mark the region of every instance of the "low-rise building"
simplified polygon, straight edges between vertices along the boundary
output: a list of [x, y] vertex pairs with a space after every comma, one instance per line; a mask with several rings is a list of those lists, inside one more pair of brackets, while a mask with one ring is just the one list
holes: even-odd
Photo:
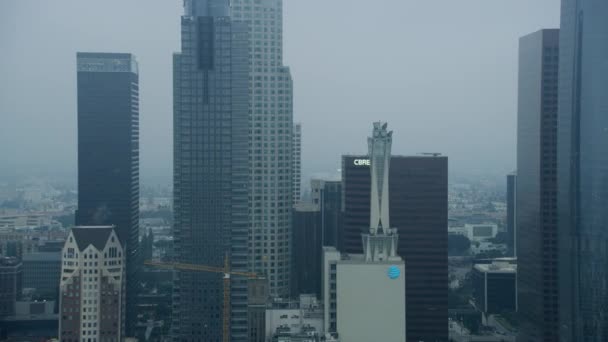
[[61, 252], [36, 252], [24, 256], [22, 260], [23, 266], [23, 288], [28, 288], [35, 289], [37, 294], [48, 298], [57, 299], [61, 274]]
[[467, 237], [471, 241], [481, 242], [487, 239], [495, 238], [498, 232], [498, 225], [491, 223], [485, 223], [481, 224], [466, 224], [460, 227], [448, 227], [448, 233], [451, 234], [461, 235]]
[[517, 266], [507, 261], [498, 260], [488, 264], [478, 264], [474, 265], [472, 274], [473, 284], [473, 295], [476, 308], [484, 314], [497, 314], [505, 312], [512, 312], [517, 311]]
[[266, 341], [304, 341], [319, 342], [324, 330], [323, 311], [323, 307], [314, 294], [304, 294], [300, 296], [299, 301], [277, 302], [272, 303], [266, 311]]

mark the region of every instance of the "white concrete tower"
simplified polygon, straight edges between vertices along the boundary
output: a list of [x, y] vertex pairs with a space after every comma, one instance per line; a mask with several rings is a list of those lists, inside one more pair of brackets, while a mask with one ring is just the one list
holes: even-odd
[[398, 237], [396, 229], [391, 229], [390, 225], [389, 202], [389, 175], [391, 155], [392, 137], [392, 131], [387, 131], [387, 123], [375, 122], [372, 135], [368, 140], [371, 178], [370, 213], [370, 229], [369, 234], [362, 234], [364, 252], [366, 260], [371, 261], [378, 261], [389, 260], [396, 257]]
[[283, 0], [231, 0], [231, 15], [233, 20], [246, 22], [249, 26], [250, 106], [250, 179], [251, 183], [250, 196], [249, 259], [251, 271], [266, 275], [269, 281], [271, 295], [275, 297], [289, 297], [291, 270], [293, 182], [292, 146], [293, 132], [293, 84], [289, 68], [283, 65]]
[[387, 123], [375, 122], [372, 137], [368, 137], [368, 143], [372, 184], [371, 188], [370, 225], [370, 234], [374, 235], [382, 232], [386, 229], [390, 228], [389, 209], [389, 174], [392, 140], [392, 131], [387, 131]]

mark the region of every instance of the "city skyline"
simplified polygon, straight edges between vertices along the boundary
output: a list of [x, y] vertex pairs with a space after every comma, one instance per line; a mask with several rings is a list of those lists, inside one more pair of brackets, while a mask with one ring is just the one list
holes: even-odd
[[59, 340], [63, 342], [122, 342], [132, 338], [146, 342], [371, 342], [450, 342], [476, 340], [515, 342], [608, 342], [608, 96], [608, 0], [514, 0], [503, 3], [484, 0], [405, 2], [401, 0], [178, 0], [178, 8], [164, 0], [107, 0], [103, 5], [75, 0], [58, 0], [53, 5], [35, 0], [11, 0], [0, 4], [0, 46], [6, 50], [0, 62], [0, 105], [0, 341]]
[[[558, 27], [559, 3], [554, 0], [543, 0], [533, 4], [520, 0], [500, 5], [478, 0], [462, 6], [449, 5], [451, 11], [472, 19], [484, 14], [488, 18], [476, 19], [475, 24], [456, 23], [452, 17], [436, 13], [432, 4], [409, 4], [388, 0], [384, 5], [395, 7], [377, 27], [357, 28], [356, 23], [369, 14], [379, 17], [382, 6], [369, 8], [360, 2], [351, 2], [343, 26], [332, 25], [331, 17], [340, 13], [342, 2], [327, 4], [314, 16], [318, 18], [310, 30], [305, 28], [303, 20], [313, 14], [318, 3], [287, 0], [285, 4], [285, 64], [290, 66], [298, 87], [294, 104], [294, 119], [301, 123], [304, 131], [317, 133], [303, 140], [303, 179], [339, 168], [339, 155], [363, 150], [366, 146], [355, 137], [364, 133], [368, 122], [377, 119], [387, 120], [405, 136], [394, 148], [395, 153], [441, 152], [450, 156], [453, 164], [451, 172], [460, 173], [470, 168], [480, 173], [502, 174], [515, 168], [515, 153], [514, 149], [517, 47], [517, 38], [540, 27]], [[70, 75], [71, 58], [76, 51], [129, 51], [138, 56], [143, 75], [141, 84], [142, 132], [142, 182], [170, 183], [171, 135], [165, 128], [171, 124], [171, 54], [179, 49], [179, 25], [181, 3], [152, 1], [145, 5], [149, 10], [141, 25], [133, 25], [133, 18], [126, 14], [142, 8], [136, 3], [121, 4], [125, 11], [111, 13], [112, 4], [99, 8], [70, 0], [58, 0], [52, 4], [25, 1], [0, 3], [0, 17], [14, 12], [12, 17], [0, 19], [0, 44], [12, 47], [1, 58], [7, 63], [0, 63], [0, 71], [17, 82], [9, 85], [0, 81], [0, 110], [7, 115], [7, 124], [0, 128], [0, 153], [5, 154], [6, 139], [14, 139], [23, 135], [26, 129], [40, 129], [39, 135], [45, 142], [29, 139], [20, 144], [22, 154], [10, 156], [0, 168], [0, 173], [14, 174], [13, 170], [35, 173], [41, 165], [46, 165], [49, 172], [74, 174], [76, 153], [70, 143], [75, 137], [74, 107], [71, 93], [75, 86], [75, 77], [58, 78], [59, 74]], [[355, 65], [370, 57], [371, 51], [358, 51], [356, 33], [368, 38], [382, 32], [395, 40], [397, 32], [406, 32], [401, 44], [383, 46], [386, 52], [375, 76], [368, 71], [359, 76], [371, 80], [368, 86], [352, 79], [360, 73]], [[448, 43], [437, 45], [411, 35], [412, 25], [421, 24], [414, 11], [435, 18], [424, 26], [430, 30], [431, 39], [439, 39], [448, 29], [455, 36], [468, 37], [457, 50], [470, 50], [456, 54]], [[61, 26], [48, 24], [46, 32], [35, 32], [14, 19], [26, 15], [42, 23], [67, 11], [79, 11], [79, 15], [66, 18]], [[43, 89], [51, 86], [59, 92], [41, 107], [36, 103], [16, 103], [24, 86], [19, 80], [22, 76], [31, 86], [28, 92], [43, 95]], [[327, 118], [352, 122], [354, 129], [336, 141], [324, 123]], [[435, 60], [435, 66], [418, 70], [416, 66], [429, 56], [444, 54], [451, 50], [451, 63], [458, 63], [463, 68], [451, 69]], [[47, 47], [45, 61], [54, 68], [43, 69], [28, 56], [18, 57], [16, 51], [34, 51], [35, 46]], [[450, 104], [442, 107], [436, 101], [402, 100], [429, 98], [424, 92], [447, 98]], [[481, 74], [493, 75], [491, 91], [483, 91]], [[480, 20], [493, 22], [487, 29], [492, 35], [473, 30]], [[448, 138], [440, 138], [439, 131], [458, 129], [466, 134], [450, 134]], [[110, 12], [115, 22], [111, 26], [98, 21]], [[471, 101], [479, 91], [489, 100]], [[394, 20], [398, 12], [403, 12], [410, 20]], [[330, 43], [335, 41], [344, 46], [340, 49], [331, 49]], [[514, 25], [508, 17], [517, 14], [519, 24]], [[489, 135], [496, 126], [508, 128]], [[321, 34], [332, 28], [338, 29], [330, 35]], [[364, 103], [382, 103], [375, 109]], [[63, 47], [50, 49], [50, 41]], [[423, 73], [430, 77], [432, 84], [423, 80]], [[65, 37], [65, 42], [57, 42], [53, 37]], [[387, 77], [386, 83], [378, 83], [380, 77]], [[16, 30], [16, 37], [4, 34]], [[467, 58], [470, 54], [479, 55], [476, 59]], [[44, 77], [31, 83], [36, 75]], [[436, 118], [445, 118], [445, 126]], [[480, 50], [481, 44], [491, 44]], [[385, 89], [390, 83], [394, 90]]]

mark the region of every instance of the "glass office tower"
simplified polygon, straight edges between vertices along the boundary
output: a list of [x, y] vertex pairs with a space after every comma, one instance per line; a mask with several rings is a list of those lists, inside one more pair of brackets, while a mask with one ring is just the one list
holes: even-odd
[[518, 262], [517, 279], [517, 287], [519, 303], [519, 312], [522, 318], [519, 337], [519, 342], [546, 341], [556, 341], [558, 334], [558, 311], [559, 307], [558, 294], [557, 251], [557, 175], [557, 105], [559, 50], [559, 29], [548, 29], [538, 31], [520, 38], [519, 49], [518, 111], [517, 130], [517, 177], [515, 194], [516, 240]]
[[560, 43], [559, 89], [558, 166], [559, 255], [560, 281], [560, 341], [595, 342], [608, 341], [608, 109], [608, 0], [562, 0]]
[[[181, 19], [181, 52], [174, 55], [174, 247], [176, 262], [222, 267], [228, 257], [232, 271], [246, 271], [248, 266], [247, 260], [249, 173], [248, 149], [249, 133], [248, 105], [249, 101], [248, 30], [246, 24], [231, 21], [228, 0], [185, 0], [185, 12]], [[223, 274], [183, 271], [176, 271], [174, 279], [172, 337], [174, 341], [195, 341], [218, 342], [223, 339], [225, 326], [229, 329], [230, 341], [247, 341], [247, 280], [240, 277], [231, 277], [230, 306], [224, 309]], [[230, 317], [225, 322], [223, 315]]]
[[137, 318], [136, 307], [138, 280], [137, 276], [139, 239], [139, 81], [138, 66], [134, 55], [126, 53], [90, 53], [78, 52], [77, 57], [78, 160], [78, 208], [75, 219], [76, 225], [85, 226], [114, 225], [117, 233], [126, 251], [126, 336], [134, 336]]

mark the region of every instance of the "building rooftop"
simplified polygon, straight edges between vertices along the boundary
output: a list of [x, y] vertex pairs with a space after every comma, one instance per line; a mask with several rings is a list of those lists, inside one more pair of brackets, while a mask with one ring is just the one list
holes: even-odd
[[134, 55], [127, 53], [112, 53], [90, 52], [77, 52], [77, 72], [128, 72], [138, 74], [138, 64]]
[[25, 262], [61, 262], [61, 252], [36, 252], [38, 253], [34, 253], [28, 254], [23, 256], [22, 260]]
[[490, 264], [477, 264], [473, 267], [477, 270], [483, 273], [517, 273], [517, 265], [512, 264], [506, 261], [494, 261]]
[[20, 265], [21, 263], [18, 258], [12, 257], [5, 257], [0, 255], [0, 267], [12, 267]]
[[114, 229], [114, 226], [78, 226], [71, 229], [79, 249], [81, 251], [85, 249], [90, 245], [93, 245], [96, 249], [101, 250], [105, 247], [107, 241], [111, 233]]

